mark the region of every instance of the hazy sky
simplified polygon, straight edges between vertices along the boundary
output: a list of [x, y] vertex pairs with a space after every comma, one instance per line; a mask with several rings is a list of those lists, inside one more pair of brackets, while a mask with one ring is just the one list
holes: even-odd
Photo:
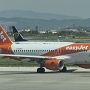
[[10, 9], [19, 10], [30, 10], [38, 12], [47, 13], [63, 14], [71, 16], [77, 16], [85, 18], [90, 18], [90, 0], [0, 0], [0, 11], [7, 10], [12, 10]]

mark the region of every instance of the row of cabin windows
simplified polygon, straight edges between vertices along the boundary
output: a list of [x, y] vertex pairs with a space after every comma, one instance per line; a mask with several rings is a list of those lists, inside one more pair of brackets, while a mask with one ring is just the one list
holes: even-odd
[[[14, 50], [14, 52], [39, 52], [43, 51], [44, 52], [48, 52], [53, 51], [60, 52], [60, 50], [18, 50]], [[72, 51], [70, 52], [81, 51], [88, 51], [86, 50], [61, 50], [63, 52], [67, 52], [70, 51], [68, 52]]]
[[78, 51], [76, 52], [81, 51], [88, 51], [86, 50], [62, 50], [62, 52], [70, 51], [69, 52], [71, 51], [72, 52]]
[[44, 51], [48, 51], [46, 52], [50, 51], [49, 52], [54, 50], [14, 50], [14, 52], [35, 52]]

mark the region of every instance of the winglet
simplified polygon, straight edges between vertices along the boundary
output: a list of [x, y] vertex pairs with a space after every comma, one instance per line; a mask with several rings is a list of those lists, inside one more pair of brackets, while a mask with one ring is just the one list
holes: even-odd
[[18, 42], [27, 41], [29, 40], [24, 39], [22, 36], [15, 27], [16, 26], [12, 26], [13, 31], [14, 35], [15, 42]]
[[0, 45], [3, 44], [7, 44], [8, 43], [12, 44], [12, 41], [11, 40], [5, 31], [2, 27], [1, 25], [0, 28]]

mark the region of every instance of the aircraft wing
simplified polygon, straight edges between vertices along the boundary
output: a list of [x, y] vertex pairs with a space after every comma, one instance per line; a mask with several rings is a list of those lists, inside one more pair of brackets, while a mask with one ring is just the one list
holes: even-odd
[[20, 57], [29, 58], [42, 59], [46, 59], [44, 60], [49, 59], [56, 59], [65, 60], [67, 57], [68, 59], [72, 57], [68, 56], [54, 56], [56, 57], [49, 56], [41, 56], [29, 55], [20, 55], [8, 54], [0, 54], [0, 56], [4, 56], [15, 57]]

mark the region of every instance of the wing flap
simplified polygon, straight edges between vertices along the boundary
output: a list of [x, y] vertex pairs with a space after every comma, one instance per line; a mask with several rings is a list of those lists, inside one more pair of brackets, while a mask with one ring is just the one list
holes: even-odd
[[30, 55], [20, 55], [8, 54], [0, 54], [0, 56], [4, 56], [17, 57], [21, 57], [28, 58], [41, 59], [47, 60], [52, 59], [58, 59], [63, 60], [72, 58], [69, 56], [53, 56], [55, 57], [49, 56], [42, 56]]
[[15, 57], [19, 57], [30, 58], [34, 58], [47, 59], [56, 59], [53, 57], [45, 56], [41, 56], [29, 55], [19, 55], [7, 54], [0, 54], [0, 56], [8, 56]]

